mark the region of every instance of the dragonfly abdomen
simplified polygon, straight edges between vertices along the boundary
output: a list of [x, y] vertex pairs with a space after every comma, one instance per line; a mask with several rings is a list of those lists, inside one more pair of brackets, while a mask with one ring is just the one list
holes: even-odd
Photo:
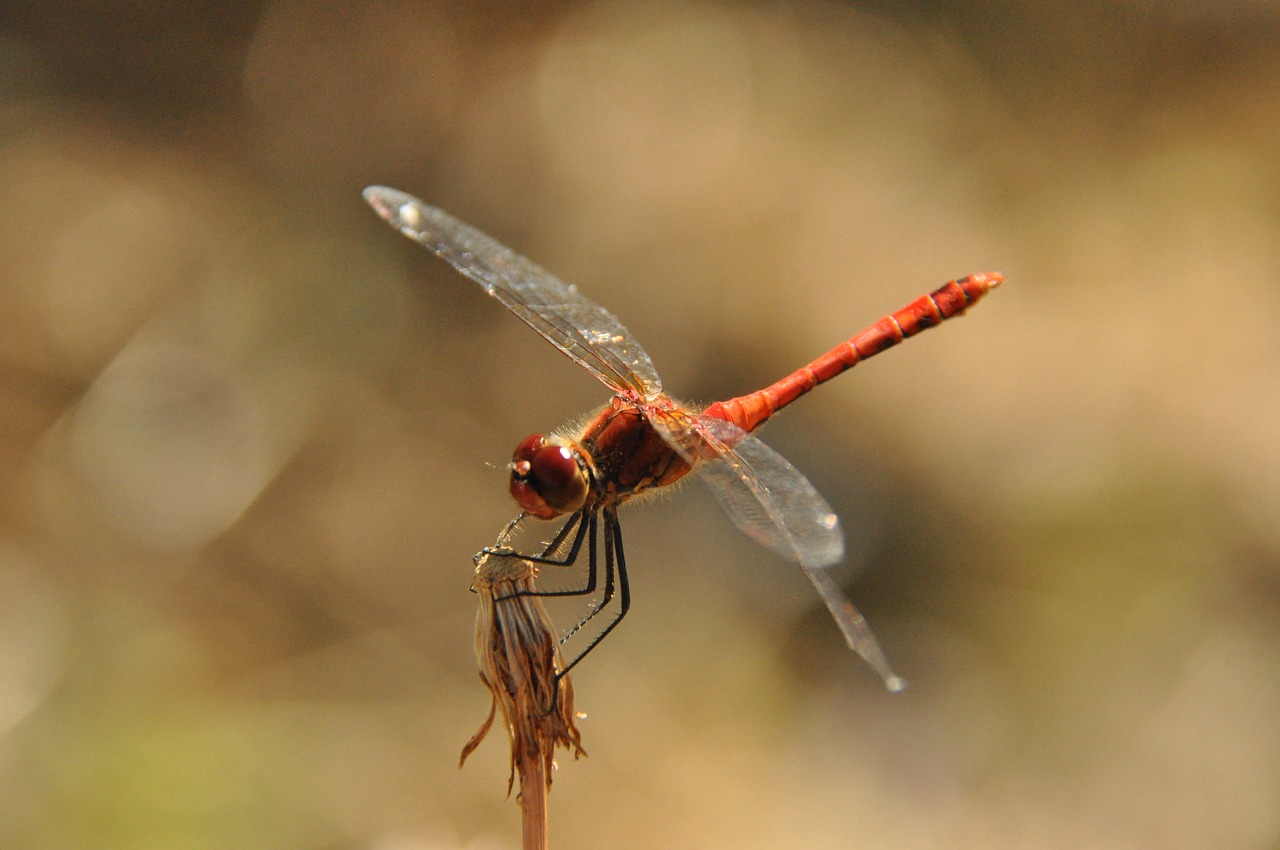
[[741, 397], [714, 403], [704, 411], [705, 415], [730, 421], [747, 431], [752, 431], [780, 410], [818, 385], [831, 379], [865, 359], [881, 352], [908, 338], [958, 315], [1003, 281], [1003, 276], [996, 273], [981, 273], [954, 280], [880, 320], [784, 378], [765, 388]]

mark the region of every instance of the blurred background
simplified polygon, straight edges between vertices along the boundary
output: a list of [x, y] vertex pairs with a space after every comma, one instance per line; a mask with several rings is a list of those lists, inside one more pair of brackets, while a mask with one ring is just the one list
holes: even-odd
[[1280, 848], [1280, 803], [1280, 8], [1270, 3], [588, 3], [234, 2], [185, 4], [71, 0], [6, 5], [0, 31], [0, 846], [16, 848], [332, 848], [486, 850], [519, 846], [519, 808], [506, 794], [508, 747], [497, 731], [460, 772], [456, 756], [489, 707], [472, 658], [471, 556], [514, 515], [502, 468], [517, 440], [590, 411], [608, 393], [470, 283], [377, 220], [359, 196], [365, 184], [390, 183], [451, 211], [558, 273], [620, 316], [649, 351], [673, 395], [703, 403], [753, 390], [953, 276], [1002, 270], [1009, 283], [971, 312], [814, 392], [762, 432], [833, 502], [850, 540], [838, 577], [867, 615], [910, 689], [894, 696], [844, 646], [801, 573], [740, 537], [700, 486], [625, 511], [634, 613], [575, 674], [587, 760], [562, 760], [551, 795], [552, 846], [635, 848]]

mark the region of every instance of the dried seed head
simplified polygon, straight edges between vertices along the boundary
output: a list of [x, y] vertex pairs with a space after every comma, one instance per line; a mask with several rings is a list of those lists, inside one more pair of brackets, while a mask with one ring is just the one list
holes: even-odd
[[481, 680], [490, 691], [492, 699], [489, 716], [462, 751], [460, 765], [486, 736], [498, 709], [510, 742], [512, 772], [509, 779], [508, 794], [518, 772], [521, 778], [522, 796], [528, 794], [533, 783], [549, 788], [555, 747], [563, 747], [577, 757], [585, 754], [575, 722], [572, 684], [567, 676], [556, 676], [563, 664], [557, 634], [538, 597], [527, 594], [533, 590], [538, 569], [531, 562], [509, 554], [487, 553], [478, 560], [473, 588], [480, 598], [476, 624], [476, 651]]

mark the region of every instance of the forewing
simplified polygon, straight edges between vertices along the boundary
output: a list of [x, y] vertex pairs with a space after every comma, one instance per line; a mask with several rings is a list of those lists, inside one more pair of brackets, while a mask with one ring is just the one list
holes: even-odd
[[633, 391], [644, 398], [655, 398], [661, 391], [661, 383], [649, 357], [615, 316], [579, 293], [577, 289], [478, 230], [402, 191], [373, 185], [364, 190], [364, 197], [380, 216], [406, 236], [413, 239], [477, 283], [542, 336], [617, 392]]

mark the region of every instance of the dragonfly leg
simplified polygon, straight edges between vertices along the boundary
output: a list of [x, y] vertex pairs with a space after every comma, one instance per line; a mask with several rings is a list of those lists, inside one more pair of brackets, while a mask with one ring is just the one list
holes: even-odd
[[619, 610], [616, 615], [591, 641], [583, 651], [579, 654], [556, 675], [558, 679], [563, 677], [580, 662], [622, 621], [630, 608], [630, 591], [620, 526], [614, 508], [604, 508], [605, 571], [605, 593], [599, 605], [595, 606], [565, 637], [575, 632], [600, 611], [613, 597], [616, 566], [616, 579], [620, 600]]
[[[519, 552], [505, 545], [486, 547], [474, 556], [477, 562], [486, 555], [513, 557], [534, 563], [556, 566], [570, 566], [575, 563], [588, 528], [586, 511], [579, 511], [571, 515], [548, 545], [538, 554], [528, 554]], [[555, 554], [564, 547], [565, 541], [570, 539], [573, 534], [572, 542], [567, 553], [560, 557]], [[500, 540], [505, 539], [506, 531]]]
[[[566, 522], [538, 556], [532, 558], [533, 562], [559, 566], [568, 566], [576, 562], [589, 521], [585, 511], [578, 511]], [[560, 552], [572, 534], [572, 541], [567, 551], [560, 558], [555, 554]]]
[[[544, 597], [588, 595], [595, 592], [598, 578], [596, 550], [598, 531], [598, 516], [594, 513], [588, 515], [584, 512], [578, 512], [564, 525], [540, 556], [516, 555], [531, 562], [544, 565], [566, 567], [575, 565], [578, 559], [583, 540], [589, 538], [588, 574], [585, 586], [560, 590], [523, 590], [519, 595]], [[573, 536], [569, 551], [560, 559], [553, 554], [563, 547], [571, 532]]]
[[[595, 592], [600, 582], [601, 562], [599, 547], [599, 529], [601, 512], [604, 526], [603, 590], [600, 600], [592, 605], [583, 617], [564, 633], [561, 644], [577, 633], [611, 603], [616, 593], [620, 596], [619, 610], [609, 623], [593, 637], [587, 647], [556, 675], [562, 677], [600, 643], [618, 624], [630, 608], [630, 592], [619, 521], [614, 508], [605, 508], [599, 512], [578, 511], [564, 524], [540, 555], [519, 554], [505, 547], [484, 551], [489, 553], [522, 558], [530, 562], [552, 566], [573, 566], [579, 558], [583, 542], [587, 540], [588, 562], [587, 581], [583, 587], [560, 590], [524, 590], [512, 595], [544, 597], [589, 595]], [[558, 554], [567, 544], [568, 548], [562, 556]]]
[[[533, 563], [562, 567], [573, 566], [577, 562], [584, 538], [589, 539], [588, 568], [586, 585], [580, 587], [557, 590], [522, 590], [497, 601], [518, 596], [551, 597], [590, 595], [595, 592], [598, 582], [598, 560], [597, 553], [598, 525], [598, 513], [578, 512], [564, 525], [541, 555], [527, 555], [504, 549], [496, 550], [493, 554], [520, 558]], [[562, 638], [562, 642], [575, 632], [609, 602], [613, 593], [613, 579], [611, 570], [607, 573], [604, 598], [590, 609], [588, 614]], [[562, 558], [554, 557], [554, 553], [565, 545], [565, 541], [570, 539], [570, 534], [574, 535], [568, 553]]]
[[[606, 606], [613, 598], [615, 583], [608, 519], [606, 517], [605, 532], [606, 555], [605, 560], [605, 582], [603, 594], [600, 600], [590, 606], [588, 612], [580, 618], [578, 622], [566, 631], [560, 640], [561, 645], [580, 630]], [[598, 568], [597, 535], [593, 527], [589, 548], [589, 560], [587, 593], [594, 591], [598, 578]], [[595, 516], [591, 521], [595, 523]]]

